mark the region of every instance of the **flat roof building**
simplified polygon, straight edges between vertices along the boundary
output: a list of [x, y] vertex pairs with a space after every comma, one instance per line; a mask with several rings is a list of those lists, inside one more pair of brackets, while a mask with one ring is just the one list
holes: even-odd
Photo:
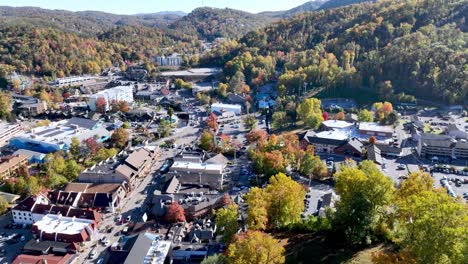
[[35, 128], [30, 132], [25, 133], [14, 136], [10, 141], [10, 145], [16, 148], [29, 150], [44, 153], [52, 153], [62, 150], [67, 151], [71, 143], [72, 138], [76, 137], [80, 142], [89, 138], [96, 138], [97, 142], [102, 142], [110, 138], [110, 132], [103, 126], [101, 122], [83, 118], [73, 117], [73, 118], [52, 123], [48, 126]]
[[0, 122], [0, 147], [1, 147], [7, 144], [12, 137], [23, 132], [22, 128], [21, 128], [20, 124], [14, 124], [2, 122]]
[[90, 96], [88, 104], [92, 112], [97, 110], [96, 102], [99, 98], [103, 98], [106, 104], [104, 109], [107, 111], [109, 110], [112, 103], [115, 103], [120, 101], [124, 101], [130, 104], [134, 102], [133, 93], [133, 86], [119, 86], [104, 90]]
[[237, 104], [227, 104], [219, 103], [215, 103], [211, 105], [211, 111], [214, 112], [221, 113], [228, 112], [232, 112], [236, 114], [237, 115], [241, 115], [242, 113], [242, 106]]
[[363, 122], [359, 123], [359, 133], [364, 135], [375, 136], [384, 137], [388, 138], [393, 136], [394, 130], [395, 129], [391, 126], [387, 125], [381, 125], [377, 123], [373, 122]]
[[349, 129], [353, 127], [353, 124], [346, 121], [336, 120], [325, 120], [327, 121], [323, 121], [321, 125], [326, 129], [330, 129], [343, 130]]
[[138, 234], [138, 237], [130, 250], [128, 255], [125, 260], [124, 264], [134, 264], [138, 263], [147, 264], [162, 264], [166, 263], [171, 246], [171, 242], [169, 241], [160, 240], [160, 236], [155, 234], [149, 233]]
[[169, 177], [176, 175], [181, 184], [192, 184], [199, 185], [208, 186], [215, 189], [222, 189], [223, 181], [223, 174], [224, 166], [221, 164], [195, 163], [196, 162], [176, 162], [171, 166], [168, 176]]
[[40, 220], [34, 223], [32, 227], [32, 233], [36, 235], [36, 237], [42, 240], [46, 240], [62, 242], [73, 242], [77, 243], [87, 241], [89, 241], [93, 235], [97, 232], [96, 228], [96, 224], [93, 220], [84, 219], [73, 217], [64, 217], [61, 215], [47, 214]]

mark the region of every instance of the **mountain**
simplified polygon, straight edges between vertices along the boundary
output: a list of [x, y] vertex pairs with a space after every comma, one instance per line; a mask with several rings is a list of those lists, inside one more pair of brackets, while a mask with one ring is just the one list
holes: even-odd
[[170, 25], [169, 28], [188, 35], [196, 35], [201, 39], [206, 39], [210, 41], [219, 37], [224, 37], [234, 39], [242, 37], [245, 33], [265, 26], [272, 22], [272, 18], [265, 16], [227, 8], [225, 9], [204, 7], [193, 10], [192, 12]]
[[299, 14], [290, 19], [281, 20], [260, 30], [250, 32], [241, 39], [239, 48], [226, 50], [230, 56], [221, 56], [232, 60], [218, 63], [225, 66], [226, 78], [243, 68], [247, 81], [254, 80], [246, 84], [253, 86], [266, 81], [265, 76], [260, 74], [269, 71], [259, 62], [267, 60], [276, 61], [275, 69], [285, 69], [284, 74], [278, 78], [280, 87], [279, 94], [288, 95], [297, 94], [296, 87], [305, 80], [312, 89], [319, 89], [330, 95], [352, 96], [369, 92], [375, 98], [400, 102], [411, 100], [409, 95], [430, 100], [437, 100], [450, 103], [464, 103], [468, 98], [468, 76], [466, 71], [468, 28], [466, 21], [468, 6], [464, 0], [449, 0], [389, 1], [383, 0], [376, 3], [368, 2], [314, 12]]
[[301, 5], [285, 11], [269, 11], [258, 13], [261, 15], [270, 17], [275, 18], [290, 18], [298, 14], [315, 11], [318, 10], [322, 10], [334, 8], [348, 5], [360, 3], [368, 1], [373, 1], [371, 0], [317, 0], [313, 1], [309, 1]]
[[119, 15], [95, 11], [88, 11], [74, 12], [63, 10], [51, 10], [34, 7], [18, 7], [0, 6], [0, 23], [11, 25], [26, 25], [30, 24], [39, 27], [49, 27], [64, 31], [76, 33], [89, 36], [109, 30], [118, 26], [139, 26], [158, 27], [163, 28], [177, 20], [181, 17], [177, 12], [167, 12], [150, 14], [130, 15]]

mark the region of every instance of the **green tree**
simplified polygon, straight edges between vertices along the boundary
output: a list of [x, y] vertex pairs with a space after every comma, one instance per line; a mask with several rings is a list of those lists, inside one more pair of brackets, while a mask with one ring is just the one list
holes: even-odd
[[289, 121], [288, 123], [287, 113], [283, 111], [278, 111], [272, 114], [272, 126], [275, 130], [283, 128], [288, 126]]
[[214, 138], [213, 134], [209, 131], [206, 130], [201, 134], [200, 139], [199, 146], [204, 150], [209, 151], [213, 150], [215, 146], [214, 142]]
[[209, 256], [202, 261], [201, 264], [228, 264], [225, 256], [221, 254], [214, 254], [216, 255]]
[[303, 121], [305, 125], [309, 127], [314, 129], [319, 127], [319, 126], [323, 120], [323, 115], [321, 109], [321, 101], [315, 98], [311, 98], [304, 100], [297, 108], [297, 110], [298, 118]]
[[169, 118], [169, 122], [172, 126], [172, 116], [174, 115], [174, 111], [173, 108], [170, 107], [167, 109], [167, 113]]
[[257, 125], [257, 120], [254, 115], [248, 115], [244, 117], [243, 120], [245, 126], [249, 131], [255, 129], [255, 128]]
[[235, 242], [229, 245], [227, 252], [228, 263], [237, 264], [281, 264], [285, 263], [285, 255], [284, 257], [285, 250], [278, 241], [268, 234], [257, 231], [250, 231], [248, 232], [237, 236]]
[[268, 220], [268, 201], [264, 190], [257, 187], [253, 187], [244, 197], [246, 202], [248, 206], [247, 211], [247, 222], [249, 230], [264, 230], [267, 228]]
[[4, 92], [0, 92], [0, 117], [1, 119], [6, 120], [10, 118], [11, 117], [12, 107], [11, 108], [12, 104], [11, 95]]
[[171, 126], [169, 122], [165, 120], [161, 120], [160, 122], [157, 130], [160, 138], [168, 137], [170, 134], [171, 130]]
[[375, 237], [375, 233], [379, 224], [383, 222], [386, 208], [391, 202], [393, 197], [394, 191], [393, 183], [389, 178], [382, 174], [373, 162], [365, 160], [357, 167], [345, 167], [335, 175], [336, 179], [336, 190], [340, 196], [340, 200], [337, 204], [337, 210], [335, 216], [336, 226], [343, 231], [349, 241], [354, 244], [367, 244], [371, 243]]
[[220, 233], [222, 236], [222, 241], [225, 243], [231, 242], [238, 230], [239, 229], [237, 220], [239, 216], [238, 207], [236, 204], [232, 203], [226, 207], [220, 208], [216, 213], [216, 224], [219, 229]]
[[374, 114], [366, 109], [363, 109], [359, 112], [358, 117], [358, 121], [363, 122], [373, 122], [374, 120]]
[[[271, 177], [269, 183], [265, 189], [268, 196], [269, 203], [268, 212], [270, 225], [275, 228], [280, 228], [300, 221], [300, 215], [304, 210], [304, 204], [303, 200], [305, 196], [305, 191], [304, 187], [283, 173], [280, 173]], [[281, 196], [281, 200], [277, 198]]]
[[30, 195], [35, 195], [39, 193], [41, 191], [42, 187], [40, 182], [38, 178], [33, 176], [31, 176], [26, 179], [27, 189], [27, 194]]
[[9, 205], [7, 201], [4, 199], [6, 198], [0, 197], [0, 215], [3, 215], [7, 210]]
[[70, 147], [69, 149], [70, 153], [74, 159], [78, 160], [80, 157], [81, 151], [80, 142], [77, 137], [72, 137]]
[[82, 170], [81, 166], [74, 160], [72, 159], [68, 159], [65, 163], [65, 168], [63, 171], [63, 176], [67, 179], [71, 181], [75, 180], [78, 176]]
[[305, 154], [300, 165], [300, 172], [304, 175], [308, 177], [310, 179], [314, 178], [317, 179], [321, 179], [328, 175], [328, 170], [326, 165], [324, 161], [321, 160], [319, 156], [315, 156], [312, 154], [309, 153]]

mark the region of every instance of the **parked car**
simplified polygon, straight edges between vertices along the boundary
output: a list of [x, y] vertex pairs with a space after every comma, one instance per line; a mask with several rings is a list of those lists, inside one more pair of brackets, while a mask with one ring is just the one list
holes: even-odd
[[399, 164], [397, 167], [398, 170], [405, 170], [406, 168], [407, 167], [403, 164]]

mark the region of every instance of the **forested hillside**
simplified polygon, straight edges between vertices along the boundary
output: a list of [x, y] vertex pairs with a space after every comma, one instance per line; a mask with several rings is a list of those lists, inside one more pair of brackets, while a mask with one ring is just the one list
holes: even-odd
[[139, 26], [158, 27], [163, 28], [179, 19], [181, 15], [174, 13], [161, 13], [134, 15], [119, 15], [102, 12], [93, 11], [73, 12], [62, 10], [51, 10], [34, 7], [16, 7], [0, 6], [0, 22], [4, 25], [33, 25], [36, 27], [49, 27], [60, 30], [85, 35], [93, 35], [107, 31], [118, 26]]
[[270, 17], [248, 13], [243, 11], [226, 8], [227, 9], [221, 9], [205, 7], [195, 9], [189, 14], [171, 25], [170, 28], [174, 29], [187, 35], [195, 35], [202, 39], [206, 39], [210, 41], [218, 37], [222, 37], [234, 39], [239, 38], [248, 32], [262, 27], [267, 25], [273, 21]]
[[[273, 56], [276, 60], [275, 68], [285, 73], [279, 78], [278, 91], [280, 95], [301, 95], [301, 88], [307, 83], [307, 90], [319, 88], [331, 90], [364, 90], [379, 93], [382, 99], [398, 101], [412, 100], [407, 94], [429, 99], [436, 99], [452, 103], [462, 103], [466, 98], [468, 87], [468, 72], [466, 67], [468, 55], [466, 15], [468, 11], [467, 1], [457, 0], [448, 0], [396, 1], [384, 0], [374, 4], [368, 2], [334, 9], [319, 11], [296, 16], [293, 20], [283, 20], [264, 29], [251, 32], [244, 37], [239, 45], [226, 50], [227, 54], [221, 57], [228, 58], [239, 55], [225, 65], [228, 81], [234, 72], [241, 71], [245, 74], [252, 70], [245, 66], [251, 64], [242, 59], [260, 56]], [[210, 54], [213, 62], [217, 62], [217, 50]], [[268, 71], [256, 66], [256, 72], [263, 73]]]

